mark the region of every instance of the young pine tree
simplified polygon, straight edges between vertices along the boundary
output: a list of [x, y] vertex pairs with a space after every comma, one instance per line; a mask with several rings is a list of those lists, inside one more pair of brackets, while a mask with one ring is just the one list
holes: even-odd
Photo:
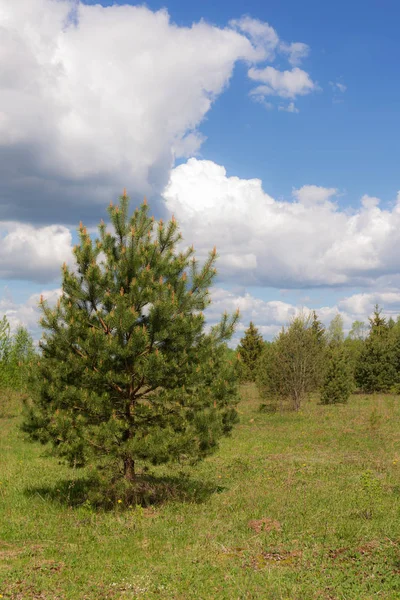
[[391, 331], [386, 320], [382, 315], [378, 305], [376, 304], [373, 315], [370, 319], [370, 329], [369, 334], [364, 343], [358, 359], [355, 371], [355, 378], [357, 386], [366, 393], [381, 392], [387, 392], [397, 383], [398, 377], [396, 370], [396, 362], [395, 351]]
[[240, 356], [241, 366], [241, 379], [244, 381], [254, 381], [256, 376], [256, 371], [257, 363], [262, 353], [264, 346], [263, 338], [251, 321], [249, 327], [245, 332], [245, 335], [241, 340], [237, 349]]
[[315, 310], [313, 310], [312, 314], [311, 329], [314, 336], [317, 342], [320, 347], [324, 347], [326, 343], [326, 331]]
[[310, 328], [316, 342], [316, 350], [314, 359], [315, 361], [315, 370], [314, 391], [318, 390], [322, 383], [326, 368], [328, 343], [327, 336], [327, 332], [324, 326], [320, 320], [315, 310], [312, 313]]
[[81, 224], [79, 230], [80, 243], [74, 249], [75, 267], [63, 266], [61, 298], [54, 309], [41, 300], [43, 333], [37, 379], [37, 392], [28, 408], [24, 428], [34, 440], [52, 443], [57, 453], [76, 466], [91, 462], [118, 465], [113, 477], [119, 476], [129, 482], [135, 480], [135, 464], [159, 464], [174, 460], [198, 460], [215, 450], [221, 436], [229, 433], [236, 418], [237, 393], [234, 363], [227, 359], [225, 343], [232, 335], [238, 316], [228, 317], [225, 313], [219, 325], [206, 334], [203, 311], [209, 303], [209, 288], [215, 275], [215, 248], [201, 268], [196, 260], [193, 248], [183, 251], [176, 249], [181, 236], [174, 218], [166, 224], [149, 216], [146, 202], [129, 217], [125, 191], [118, 205], [110, 205], [109, 213], [113, 229], [111, 234], [102, 221], [99, 227], [99, 238], [92, 240], [86, 228]]
[[338, 345], [331, 350], [327, 367], [322, 385], [321, 394], [321, 404], [328, 404], [346, 403], [350, 396], [353, 386], [353, 376], [350, 362], [347, 354], [343, 346]]

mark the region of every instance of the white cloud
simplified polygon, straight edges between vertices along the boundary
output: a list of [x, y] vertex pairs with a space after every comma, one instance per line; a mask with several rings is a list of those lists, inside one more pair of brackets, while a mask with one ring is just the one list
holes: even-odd
[[264, 97], [274, 95], [284, 98], [293, 99], [299, 96], [306, 95], [318, 89], [318, 86], [311, 79], [308, 73], [301, 69], [296, 67], [291, 70], [280, 71], [270, 65], [261, 69], [253, 67], [249, 69], [248, 75], [252, 80], [262, 83], [257, 87], [251, 91], [251, 95]]
[[364, 196], [360, 207], [352, 212], [340, 209], [335, 200], [336, 188], [307, 185], [293, 191], [294, 201], [275, 200], [262, 189], [262, 182], [257, 179], [246, 180], [227, 176], [225, 168], [212, 162], [192, 159], [172, 170], [170, 181], [164, 192], [167, 208], [175, 214], [187, 243], [192, 243], [202, 256], [216, 244], [219, 255], [218, 267], [222, 280], [229, 280], [241, 285], [256, 285], [289, 288], [324, 286], [372, 286], [378, 278], [391, 277], [400, 271], [400, 259], [397, 250], [400, 243], [400, 195], [392, 210], [379, 208], [377, 199]]
[[293, 189], [292, 193], [294, 197], [300, 203], [304, 206], [310, 206], [318, 204], [324, 204], [331, 208], [331, 198], [337, 194], [337, 189], [333, 188], [327, 188], [319, 186], [313, 185], [305, 185], [298, 189]]
[[61, 265], [71, 260], [72, 253], [71, 242], [72, 238], [71, 233], [66, 227], [55, 225], [38, 228], [28, 225], [17, 223], [0, 223], [0, 277], [7, 279], [22, 279], [41, 282], [51, 281], [59, 277]]
[[343, 94], [344, 93], [347, 91], [347, 86], [344, 84], [340, 82], [332, 82], [331, 80], [330, 85], [334, 91], [338, 91]]
[[275, 108], [273, 103], [266, 100], [265, 96], [262, 94], [256, 93], [254, 94], [250, 93], [250, 95], [254, 101], [260, 104], [267, 110], [271, 110]]
[[283, 111], [291, 113], [299, 113], [299, 109], [295, 106], [294, 102], [291, 102], [287, 105], [280, 105], [278, 108], [279, 111]]
[[[211, 323], [218, 322], [221, 314], [225, 310], [231, 314], [239, 308], [241, 316], [231, 347], [236, 347], [250, 322], [252, 320], [265, 339], [271, 340], [279, 333], [283, 326], [287, 326], [294, 317], [300, 314], [310, 314], [314, 309], [306, 304], [293, 304], [279, 300], [267, 301], [257, 298], [245, 291], [238, 293], [221, 288], [215, 288], [212, 293], [212, 305], [207, 311], [207, 317]], [[378, 292], [363, 294], [356, 294], [343, 298], [335, 304], [317, 308], [316, 313], [326, 328], [337, 314], [342, 315], [345, 334], [349, 332], [355, 320], [362, 321], [368, 326], [368, 319], [372, 314], [376, 303], [382, 308], [382, 314], [387, 317], [393, 316], [395, 319], [400, 313], [400, 293]]]
[[329, 84], [331, 87], [333, 94], [333, 98], [332, 100], [334, 104], [339, 104], [343, 102], [344, 100], [344, 95], [347, 90], [347, 86], [343, 83], [339, 82], [334, 82], [330, 81]]
[[[278, 300], [272, 301], [265, 301], [255, 297], [245, 291], [239, 292], [229, 291], [220, 287], [214, 287], [211, 291], [212, 303], [205, 313], [209, 325], [219, 322], [222, 313], [226, 311], [231, 314], [239, 308], [241, 317], [234, 338], [231, 343], [233, 347], [237, 345], [249, 323], [252, 319], [265, 339], [272, 339], [285, 326], [290, 322], [292, 318], [302, 312], [308, 313], [310, 309], [302, 305], [295, 305]], [[13, 299], [8, 290], [4, 292], [0, 302], [0, 315], [7, 317], [13, 332], [20, 325], [27, 327], [35, 339], [39, 339], [42, 331], [38, 321], [42, 315], [39, 305], [41, 295], [51, 306], [56, 303], [62, 292], [60, 288], [44, 290], [40, 293], [36, 293], [28, 297], [26, 301], [17, 303]], [[335, 306], [319, 308], [318, 313], [322, 321], [327, 325], [338, 312], [338, 308]], [[344, 307], [340, 312], [344, 317], [346, 329], [350, 329], [352, 320]]]
[[378, 206], [380, 202], [379, 198], [373, 197], [370, 196], [366, 194], [362, 196], [361, 201], [362, 206], [367, 209], [372, 209]]
[[[223, 312], [234, 313], [238, 308], [240, 312], [240, 320], [230, 346], [236, 347], [248, 326], [250, 321], [253, 321], [265, 339], [271, 340], [277, 335], [283, 326], [287, 326], [294, 317], [302, 313], [307, 315], [313, 310], [308, 304], [300, 303], [294, 304], [280, 300], [273, 300], [267, 301], [256, 297], [244, 290], [234, 291], [215, 286], [211, 291], [211, 297], [212, 303], [205, 313], [209, 325], [217, 323], [220, 319]], [[327, 327], [332, 320], [339, 312], [343, 318], [345, 332], [348, 333], [354, 320], [360, 320], [368, 324], [368, 317], [372, 314], [374, 306], [377, 302], [382, 308], [385, 316], [397, 316], [400, 312], [400, 293], [374, 292], [366, 294], [357, 294], [341, 299], [335, 305], [319, 307], [316, 311], [323, 324]], [[39, 305], [40, 296], [44, 297], [50, 305], [55, 304], [61, 294], [61, 288], [44, 290], [40, 293], [31, 295], [25, 302], [16, 303], [6, 289], [0, 301], [0, 315], [5, 315], [10, 323], [13, 332], [20, 325], [26, 326], [36, 340], [41, 336], [41, 329], [39, 323], [41, 312]]]
[[238, 329], [239, 332], [247, 328], [250, 321], [252, 320], [256, 323], [263, 335], [271, 335], [271, 333], [276, 333], [294, 317], [302, 309], [281, 301], [264, 301], [251, 295], [247, 292], [239, 294], [217, 287], [212, 291], [212, 302], [211, 306], [207, 311], [207, 316], [210, 321], [218, 321], [221, 314], [225, 311], [232, 313], [239, 309], [241, 316], [240, 323]]
[[[214, 323], [219, 321], [221, 313], [225, 311], [231, 314], [239, 309], [241, 317], [233, 339], [230, 345], [234, 348], [239, 342], [251, 320], [265, 339], [271, 340], [278, 334], [283, 327], [288, 325], [294, 317], [300, 314], [310, 314], [313, 309], [309, 306], [302, 304], [293, 304], [279, 300], [267, 301], [255, 297], [246, 291], [238, 293], [218, 287], [212, 291], [212, 303], [206, 314], [209, 322]], [[367, 302], [362, 307], [357, 305], [356, 301], [357, 294], [330, 306], [322, 306], [316, 310], [318, 317], [326, 327], [339, 312], [343, 319], [345, 333], [348, 333], [354, 320], [361, 320], [368, 323], [368, 316], [372, 313], [373, 304]], [[397, 300], [397, 305], [400, 313], [400, 293]]]
[[36, 338], [40, 337], [40, 330], [39, 321], [41, 314], [39, 307], [39, 303], [41, 295], [50, 305], [54, 305], [61, 294], [61, 289], [56, 289], [44, 290], [40, 293], [31, 295], [25, 302], [18, 303], [14, 301], [7, 290], [0, 301], [0, 312], [1, 316], [5, 315], [10, 323], [12, 332], [19, 326], [26, 326], [32, 335]]
[[[71, 222], [71, 213], [78, 213], [87, 221], [93, 218], [92, 203], [107, 204], [124, 185], [141, 197], [145, 194], [156, 196], [166, 184], [175, 157], [196, 154], [204, 139], [198, 128], [215, 99], [227, 87], [236, 62], [242, 60], [251, 65], [272, 59], [280, 44], [278, 34], [266, 23], [247, 17], [233, 21], [224, 29], [201, 21], [189, 27], [178, 26], [171, 21], [166, 10], [154, 12], [144, 6], [114, 5], [107, 7], [85, 4], [72, 0], [0, 0], [0, 178], [1, 220], [34, 220], [42, 223]], [[298, 89], [291, 75], [286, 86]], [[308, 86], [307, 80], [297, 74], [302, 79], [301, 90]]]
[[280, 48], [281, 52], [288, 55], [288, 59], [289, 63], [293, 66], [297, 66], [309, 55], [310, 49], [308, 45], [302, 42], [290, 43], [292, 44], [282, 43], [280, 44]]
[[378, 304], [383, 309], [385, 314], [400, 314], [400, 292], [391, 292], [385, 291], [383, 292], [375, 292], [355, 294], [339, 301], [338, 306], [341, 311], [344, 311], [356, 316], [363, 316], [371, 314], [375, 305]]
[[275, 29], [268, 24], [257, 19], [252, 18], [248, 16], [245, 16], [240, 19], [231, 20], [229, 24], [232, 27], [245, 34], [249, 37], [258, 53], [261, 60], [273, 60], [279, 44], [279, 37]]

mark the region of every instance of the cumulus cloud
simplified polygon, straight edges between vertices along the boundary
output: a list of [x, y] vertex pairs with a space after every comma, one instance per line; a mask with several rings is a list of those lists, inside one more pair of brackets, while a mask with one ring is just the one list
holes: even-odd
[[[233, 313], [239, 308], [241, 317], [234, 337], [231, 343], [233, 347], [237, 345], [250, 321], [254, 322], [265, 339], [272, 339], [278, 334], [282, 327], [288, 325], [293, 318], [301, 313], [308, 314], [312, 309], [302, 304], [293, 304], [279, 300], [267, 301], [255, 297], [245, 290], [240, 292], [225, 289], [221, 287], [213, 287], [211, 293], [212, 303], [206, 312], [206, 318], [209, 326], [218, 322], [223, 312]], [[20, 325], [27, 327], [35, 339], [39, 339], [41, 332], [39, 321], [41, 314], [39, 303], [41, 294], [53, 306], [61, 294], [61, 288], [47, 289], [29, 296], [25, 302], [15, 302], [7, 289], [0, 300], [0, 313], [6, 316], [13, 332]], [[327, 325], [338, 312], [343, 316], [345, 329], [349, 330], [353, 321], [357, 319], [367, 320], [367, 316], [372, 312], [373, 305], [369, 306], [368, 302], [365, 303], [365, 310], [358, 311], [356, 296], [344, 300], [337, 305], [321, 307], [317, 312], [323, 323]], [[351, 303], [354, 297], [354, 306], [344, 304], [347, 302]]]
[[186, 242], [193, 243], [201, 255], [218, 243], [220, 279], [234, 281], [243, 285], [257, 285], [284, 288], [300, 288], [326, 286], [372, 286], [378, 277], [391, 276], [400, 271], [400, 259], [397, 251], [400, 241], [400, 193], [394, 206], [390, 209], [380, 208], [378, 199], [364, 196], [358, 209], [351, 212], [340, 208], [335, 201], [337, 189], [311, 185], [293, 190], [293, 201], [276, 200], [265, 192], [259, 179], [244, 180], [237, 177], [228, 177], [224, 167], [209, 161], [192, 158], [172, 171], [171, 178], [163, 194], [169, 211], [174, 213], [181, 226]]
[[[207, 317], [210, 323], [217, 323], [221, 314], [225, 310], [230, 313], [240, 309], [241, 318], [231, 344], [235, 348], [252, 320], [266, 340], [271, 340], [299, 314], [308, 315], [314, 310], [311, 306], [302, 303], [294, 304], [279, 300], [267, 301], [257, 298], [245, 291], [239, 293], [219, 287], [212, 292], [212, 305], [207, 311]], [[368, 327], [368, 317], [372, 315], [375, 305], [379, 304], [382, 309], [382, 314], [388, 318], [392, 316], [396, 318], [400, 313], [400, 292], [372, 292], [363, 294], [354, 294], [339, 300], [336, 304], [322, 306], [316, 309], [317, 315], [326, 328], [338, 313], [342, 317], [345, 334], [349, 333], [355, 321], [363, 321]]]
[[240, 321], [237, 328], [234, 345], [237, 345], [238, 341], [251, 320], [256, 324], [261, 334], [267, 339], [271, 339], [279, 332], [281, 328], [289, 323], [291, 319], [299, 313], [301, 309], [288, 303], [280, 301], [271, 301], [267, 302], [253, 296], [247, 292], [240, 294], [218, 287], [212, 291], [212, 303], [209, 309], [207, 309], [207, 318], [210, 323], [215, 323], [219, 321], [221, 314], [225, 311], [232, 314], [239, 308], [240, 314]]
[[[310, 314], [314, 309], [306, 304], [294, 304], [277, 300], [268, 301], [257, 298], [245, 291], [238, 293], [217, 286], [212, 293], [212, 304], [206, 313], [209, 324], [218, 322], [222, 312], [226, 311], [231, 314], [239, 309], [241, 318], [230, 346], [235, 347], [239, 342], [250, 322], [253, 321], [265, 339], [271, 340], [297, 316]], [[400, 294], [397, 294], [397, 300], [393, 296], [374, 294], [365, 294], [363, 302], [359, 304], [359, 295], [355, 294], [344, 299], [335, 304], [319, 307], [316, 311], [323, 324], [328, 327], [333, 318], [338, 314], [342, 315], [345, 334], [349, 332], [354, 321], [361, 320], [368, 324], [368, 318], [372, 313], [374, 305], [379, 299], [386, 315], [396, 311], [400, 312]]]
[[231, 27], [247, 35], [252, 42], [261, 60], [273, 60], [277, 49], [280, 44], [280, 39], [275, 29], [268, 24], [257, 19], [252, 18], [248, 16], [245, 16], [240, 19], [231, 20], [229, 24]]
[[355, 315], [363, 316], [371, 314], [374, 306], [378, 305], [384, 310], [385, 314], [400, 314], [400, 292], [397, 291], [393, 292], [388, 291], [380, 292], [374, 292], [354, 294], [341, 300], [338, 304], [339, 310]]
[[59, 277], [61, 265], [71, 260], [71, 242], [72, 238], [70, 230], [63, 226], [52, 225], [52, 226], [39, 227], [18, 223], [0, 223], [0, 277], [6, 279], [22, 279], [43, 283], [51, 281]]
[[266, 23], [247, 17], [232, 22], [223, 29], [201, 21], [187, 28], [172, 23], [166, 9], [154, 12], [144, 6], [120, 5], [107, 6], [87, 5], [75, 0], [0, 0], [0, 219], [34, 221], [42, 224], [58, 222], [71, 223], [72, 215], [90, 222], [94, 217], [93, 205], [103, 206], [125, 186], [142, 198], [143, 194], [155, 197], [164, 187], [176, 157], [195, 155], [204, 139], [198, 128], [215, 99], [227, 86], [237, 60], [253, 65], [272, 60], [281, 42], [275, 30]]
[[22, 325], [27, 328], [36, 339], [40, 337], [40, 330], [39, 321], [41, 314], [39, 307], [39, 303], [41, 295], [51, 305], [55, 304], [61, 293], [61, 289], [57, 288], [56, 289], [44, 290], [38, 294], [33, 294], [24, 302], [15, 302], [7, 289], [0, 301], [0, 311], [1, 315], [5, 315], [9, 322], [11, 327], [11, 332], [15, 331], [17, 327]]
[[317, 84], [313, 82], [308, 73], [296, 66], [291, 70], [280, 71], [272, 66], [268, 66], [262, 69], [254, 67], [250, 68], [248, 73], [249, 78], [262, 84], [251, 91], [251, 95], [257, 98], [275, 95], [283, 98], [294, 99], [298, 96], [306, 95], [318, 89]]
[[337, 188], [326, 188], [321, 186], [311, 185], [305, 185], [298, 189], [293, 189], [293, 197], [300, 203], [304, 206], [310, 206], [318, 204], [323, 204], [329, 207], [328, 208], [332, 206], [332, 199], [337, 193]]
[[288, 59], [289, 63], [293, 66], [297, 66], [309, 55], [310, 49], [308, 45], [304, 43], [298, 42], [289, 44], [285, 43], [280, 43], [280, 48], [281, 52], [288, 55]]
[[[310, 314], [313, 309], [308, 303], [300, 302], [295, 304], [278, 300], [264, 300], [253, 295], [245, 290], [228, 290], [217, 285], [211, 289], [211, 306], [205, 311], [208, 327], [218, 322], [225, 311], [231, 314], [240, 309], [240, 320], [230, 346], [236, 347], [250, 321], [254, 322], [265, 339], [270, 340], [274, 338], [284, 326], [288, 325], [293, 318], [301, 314]], [[400, 312], [400, 293], [376, 292], [361, 294], [355, 294], [341, 299], [335, 304], [319, 307], [316, 311], [323, 324], [327, 327], [331, 321], [338, 313], [342, 315], [345, 333], [349, 332], [354, 321], [358, 319], [368, 324], [368, 317], [372, 314], [375, 304], [379, 304], [383, 309], [383, 313], [387, 316], [397, 316]], [[61, 288], [54, 288], [30, 295], [25, 302], [15, 302], [7, 289], [0, 300], [0, 313], [6, 316], [13, 332], [20, 325], [27, 327], [35, 339], [39, 339], [41, 332], [39, 321], [41, 314], [39, 306], [40, 295], [44, 297], [50, 305], [54, 305], [61, 294]]]

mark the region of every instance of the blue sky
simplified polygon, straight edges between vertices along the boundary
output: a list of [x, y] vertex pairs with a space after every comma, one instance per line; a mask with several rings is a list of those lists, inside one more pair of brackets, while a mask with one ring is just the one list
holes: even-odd
[[[180, 1], [136, 3], [125, 1], [25, 0], [0, 0], [7, 50], [0, 62], [0, 176], [2, 308], [13, 323], [22, 322], [35, 330], [37, 294], [43, 291], [53, 298], [60, 283], [59, 265], [70, 258], [76, 225], [81, 219], [92, 227], [104, 214], [104, 207], [126, 185], [134, 205], [146, 193], [157, 215], [175, 212], [188, 242], [193, 242], [201, 257], [216, 242], [220, 255], [220, 275], [217, 283], [215, 311], [241, 306], [244, 327], [251, 317], [269, 338], [301, 307], [317, 308], [326, 323], [340, 310], [349, 328], [353, 319], [366, 319], [374, 303], [379, 302], [389, 314], [400, 312], [400, 262], [397, 255], [400, 206], [397, 144], [400, 127], [399, 28], [400, 5], [393, 0], [326, 3], [319, 0], [241, 1], [192, 3]], [[170, 18], [160, 16], [160, 9], [166, 9]], [[73, 24], [67, 17], [75, 9]]]
[[[400, 17], [400, 4], [395, 1], [360, 0], [328, 2], [305, 0], [247, 1], [217, 2], [204, 0], [198, 3], [178, 1], [145, 3], [154, 11], [166, 7], [173, 21], [186, 27], [201, 19], [223, 27], [231, 19], [247, 14], [271, 24], [283, 39], [299, 39], [310, 46], [311, 52], [303, 64], [325, 91], [300, 100], [301, 116], [265, 111], [245, 97], [250, 86], [243, 76], [245, 65], [237, 65], [234, 77], [227, 91], [218, 99], [201, 128], [208, 138], [202, 149], [202, 155], [225, 165], [229, 173], [245, 178], [261, 177], [267, 190], [277, 196], [289, 196], [291, 189], [311, 182], [329, 187], [337, 187], [344, 192], [343, 204], [357, 204], [363, 194], [377, 195], [384, 201], [393, 202], [398, 188], [398, 137], [396, 132], [400, 130], [400, 81], [398, 74], [400, 51], [398, 28]], [[347, 87], [345, 97], [330, 91], [329, 81], [344, 83]], [[102, 1], [103, 6], [114, 4]]]

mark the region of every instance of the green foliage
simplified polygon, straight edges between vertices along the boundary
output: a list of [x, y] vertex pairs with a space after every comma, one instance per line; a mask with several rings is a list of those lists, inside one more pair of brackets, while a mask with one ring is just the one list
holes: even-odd
[[260, 395], [264, 399], [274, 400], [278, 403], [288, 399], [292, 409], [298, 410], [305, 396], [319, 386], [321, 374], [323, 351], [312, 326], [312, 319], [308, 316], [301, 315], [294, 319], [287, 329], [283, 329], [277, 338], [264, 352], [260, 360], [256, 382]]
[[103, 222], [99, 225], [99, 238], [93, 240], [82, 223], [79, 229], [80, 243], [74, 248], [75, 268], [63, 267], [62, 294], [56, 308], [41, 300], [43, 337], [40, 343], [42, 351], [36, 382], [36, 393], [27, 407], [24, 429], [34, 439], [52, 444], [56, 452], [72, 465], [81, 466], [89, 462], [101, 465], [113, 465], [114, 477], [124, 476], [129, 482], [135, 478], [135, 462], [158, 464], [176, 460], [195, 461], [206, 456], [216, 449], [221, 436], [229, 433], [236, 418], [235, 406], [237, 399], [235, 362], [228, 359], [225, 343], [232, 335], [238, 316], [229, 317], [225, 314], [217, 327], [205, 334], [203, 310], [209, 305], [209, 288], [215, 276], [216, 250], [212, 251], [202, 268], [195, 259], [193, 247], [183, 252], [176, 249], [181, 237], [174, 219], [165, 224], [149, 216], [146, 203], [128, 216], [128, 197], [123, 195], [118, 205], [108, 207], [114, 232], [109, 232]]
[[351, 338], [348, 336], [345, 340], [343, 344], [346, 353], [349, 366], [352, 375], [353, 385], [354, 389], [356, 386], [355, 379], [355, 375], [356, 369], [360, 359], [360, 356], [363, 350], [364, 344], [364, 340], [359, 338]]
[[389, 328], [388, 324], [385, 318], [381, 316], [382, 310], [379, 305], [375, 305], [374, 309], [373, 316], [369, 318], [370, 326], [370, 335], [373, 336], [382, 337], [386, 336], [387, 331]]
[[399, 372], [396, 364], [398, 360], [396, 349], [398, 337], [396, 338], [397, 328], [390, 329], [385, 318], [381, 316], [381, 310], [376, 305], [373, 315], [370, 319], [370, 329], [369, 334], [363, 345], [355, 370], [355, 379], [358, 387], [363, 391], [368, 393], [389, 391], [397, 384], [399, 377]]
[[352, 327], [349, 333], [348, 337], [352, 340], [358, 340], [362, 341], [366, 338], [367, 332], [367, 328], [364, 322], [357, 320], [352, 323]]
[[9, 356], [9, 366], [12, 377], [12, 388], [22, 390], [28, 386], [30, 377], [32, 373], [33, 365], [36, 356], [36, 352], [33, 340], [26, 328], [22, 326], [18, 326], [13, 336]]
[[351, 368], [347, 353], [343, 346], [338, 346], [332, 350], [330, 354], [328, 364], [324, 378], [321, 391], [321, 404], [331, 404], [346, 403], [350, 396], [353, 386], [353, 380]]
[[344, 340], [344, 329], [343, 331], [344, 324], [343, 317], [338, 313], [332, 320], [329, 326], [327, 333], [327, 340], [330, 345], [335, 346], [342, 344]]
[[9, 386], [12, 380], [12, 375], [10, 371], [10, 367], [9, 363], [11, 350], [12, 341], [10, 331], [10, 326], [6, 316], [2, 316], [4, 317], [0, 320], [0, 387], [4, 388], [5, 387]]
[[326, 331], [315, 310], [312, 313], [312, 319], [311, 328], [314, 335], [319, 345], [322, 347], [326, 344]]
[[366, 519], [370, 519], [377, 516], [384, 504], [383, 493], [381, 482], [375, 475], [372, 470], [368, 469], [361, 474], [360, 479], [360, 499], [359, 497], [361, 511], [361, 515]]
[[240, 365], [241, 381], [255, 381], [258, 360], [260, 359], [264, 346], [264, 342], [262, 336], [251, 321], [249, 327], [245, 332], [245, 335], [241, 340], [237, 350], [240, 356]]
[[17, 327], [16, 331], [12, 336], [9, 323], [5, 315], [0, 322], [0, 387], [21, 390], [27, 385], [29, 373], [31, 372], [31, 368], [30, 364], [35, 356], [35, 350], [32, 338], [26, 329], [21, 326]]

